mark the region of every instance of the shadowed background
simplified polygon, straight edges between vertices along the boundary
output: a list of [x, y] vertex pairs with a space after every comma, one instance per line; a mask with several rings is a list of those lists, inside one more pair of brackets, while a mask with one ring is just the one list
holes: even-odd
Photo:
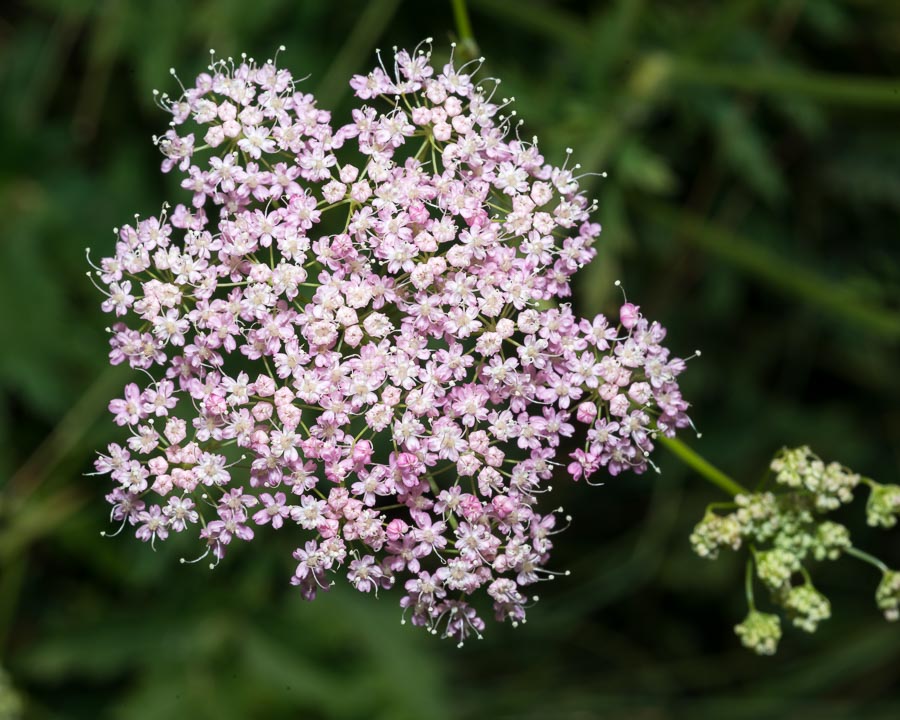
[[[456, 33], [449, 3], [388, 0], [329, 2], [271, 0], [206, 2], [39, 0], [7, 6], [0, 24], [0, 218], [0, 667], [0, 719], [27, 718], [620, 718], [900, 717], [900, 627], [887, 625], [873, 605], [878, 572], [849, 558], [820, 568], [816, 582], [832, 599], [834, 617], [811, 637], [787, 627], [778, 656], [761, 659], [741, 649], [731, 627], [745, 616], [741, 558], [704, 562], [691, 555], [687, 537], [706, 504], [722, 496], [660, 449], [661, 476], [620, 476], [599, 489], [559, 482], [557, 500], [574, 511], [575, 523], [558, 542], [553, 565], [572, 569], [571, 577], [544, 584], [526, 627], [489, 626], [487, 637], [462, 649], [399, 623], [398, 592], [375, 599], [341, 587], [307, 605], [289, 585], [291, 539], [269, 533], [210, 572], [177, 564], [183, 547], [157, 551], [127, 536], [105, 541], [107, 479], [86, 477], [95, 449], [120, 436], [105, 407], [128, 379], [128, 370], [106, 366], [107, 338], [99, 296], [85, 277], [84, 247], [101, 256], [113, 250], [113, 227], [188, 197], [158, 172], [160, 157], [149, 138], [165, 129], [166, 116], [153, 106], [151, 89], [175, 91], [170, 65], [186, 80], [205, 67], [210, 46], [221, 55], [268, 57], [283, 43], [281, 61], [343, 122], [350, 74], [370, 67], [377, 46], [412, 46], [430, 34], [440, 56]], [[778, 447], [801, 444], [883, 482], [896, 482], [900, 460], [900, 82], [900, 3], [883, 0], [759, 0], [558, 2], [469, 0], [472, 23], [489, 74], [498, 77], [548, 157], [561, 161], [567, 146], [585, 170], [608, 171], [608, 180], [588, 180], [603, 228], [598, 259], [577, 277], [576, 309], [585, 315], [611, 309], [619, 298], [613, 280], [622, 279], [631, 300], [670, 329], [669, 345], [683, 356], [701, 348], [682, 383], [704, 437], [685, 439], [738, 481], [753, 485]], [[860, 546], [900, 566], [900, 532], [868, 531], [861, 496], [844, 516]]]

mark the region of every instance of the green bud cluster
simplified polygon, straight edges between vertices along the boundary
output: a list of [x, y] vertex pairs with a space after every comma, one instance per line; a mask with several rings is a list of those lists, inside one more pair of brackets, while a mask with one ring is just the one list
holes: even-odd
[[837, 560], [843, 551], [852, 546], [849, 532], [847, 528], [841, 524], [829, 521], [824, 521], [819, 524], [816, 531], [816, 542], [812, 549], [815, 559], [819, 561], [826, 560]]
[[861, 480], [859, 475], [835, 462], [826, 464], [806, 446], [793, 449], [784, 449], [771, 463], [770, 467], [775, 474], [776, 483], [789, 488], [806, 490], [812, 497], [817, 510], [825, 512], [837, 509], [840, 505], [851, 502], [853, 498], [853, 491]]
[[810, 584], [810, 582], [790, 589], [784, 599], [783, 606], [795, 626], [809, 633], [815, 632], [820, 622], [828, 619], [831, 615], [831, 608], [830, 601]]
[[800, 571], [801, 563], [797, 555], [780, 548], [774, 549], [757, 553], [755, 557], [758, 578], [769, 588], [774, 591], [786, 591], [790, 586], [790, 579], [793, 574]]
[[735, 626], [734, 630], [745, 647], [752, 650], [761, 655], [773, 655], [776, 651], [782, 633], [780, 619], [777, 615], [751, 610], [743, 622]]
[[720, 547], [728, 547], [736, 551], [740, 548], [742, 539], [742, 527], [739, 521], [732, 515], [721, 516], [708, 510], [702, 521], [696, 525], [694, 531], [689, 538], [695, 552], [701, 557], [709, 559], [717, 559]]
[[868, 480], [871, 490], [866, 509], [868, 525], [874, 527], [880, 526], [886, 528], [890, 528], [896, 525], [898, 516], [900, 512], [900, 485], [882, 485]]
[[876, 592], [876, 603], [878, 607], [884, 614], [887, 620], [894, 622], [900, 619], [900, 572], [888, 570], [884, 574]]
[[746, 591], [750, 610], [747, 618], [734, 629], [744, 645], [760, 654], [774, 654], [781, 636], [779, 616], [758, 611], [753, 596], [753, 576], [769, 591], [770, 599], [782, 609], [795, 627], [810, 633], [831, 616], [831, 605], [827, 597], [814, 587], [807, 564], [813, 561], [837, 560], [846, 552], [879, 568], [884, 576], [876, 594], [876, 602], [889, 621], [900, 619], [900, 572], [891, 571], [877, 559], [853, 547], [847, 527], [822, 516], [853, 500], [853, 491], [863, 482], [872, 488], [867, 505], [867, 519], [870, 526], [893, 527], [900, 516], [900, 486], [879, 484], [857, 474], [837, 463], [825, 463], [807, 446], [780, 451], [770, 464], [771, 472], [757, 492], [736, 495], [732, 503], [719, 503], [709, 506], [690, 536], [691, 545], [699, 557], [715, 560], [722, 548], [736, 550], [748, 546], [752, 557], [748, 562]]

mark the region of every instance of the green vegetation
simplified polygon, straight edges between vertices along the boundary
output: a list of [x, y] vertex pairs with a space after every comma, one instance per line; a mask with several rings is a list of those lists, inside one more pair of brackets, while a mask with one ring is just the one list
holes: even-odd
[[[107, 539], [106, 480], [88, 477], [93, 450], [113, 438], [105, 406], [129, 371], [106, 366], [106, 318], [85, 275], [84, 247], [108, 255], [116, 226], [184, 192], [160, 179], [152, 136], [166, 127], [150, 91], [175, 89], [169, 66], [187, 78], [207, 64], [208, 52], [270, 56], [284, 43], [284, 60], [326, 104], [341, 108], [347, 76], [370, 65], [376, 46], [413, 45], [430, 34], [439, 52], [453, 40], [481, 53], [546, 153], [559, 160], [570, 146], [583, 170], [609, 173], [592, 184], [603, 229], [599, 258], [579, 276], [575, 303], [583, 315], [607, 309], [621, 296], [612, 281], [621, 279], [630, 299], [669, 328], [668, 344], [683, 356], [701, 348], [681, 384], [703, 436], [688, 443], [724, 472], [722, 483], [754, 488], [777, 448], [807, 444], [880, 483], [896, 483], [900, 466], [900, 4], [883, 0], [580, 0], [470, 0], [464, 3], [403, 0], [212, 1], [34, 0], [6, 8], [0, 24], [0, 131], [4, 140], [0, 172], [0, 268], [0, 673], [0, 718], [486, 718], [779, 717], [870, 718], [900, 717], [900, 627], [886, 624], [872, 598], [878, 572], [857, 563], [830, 563], [815, 584], [831, 601], [833, 615], [812, 636], [789, 629], [776, 657], [759, 657], [742, 649], [731, 629], [745, 619], [744, 558], [730, 552], [709, 564], [693, 555], [688, 537], [709, 503], [728, 499], [663, 449], [657, 456], [663, 475], [621, 476], [598, 488], [557, 482], [558, 497], [575, 518], [554, 558], [573, 575], [541, 586], [541, 602], [518, 630], [498, 626], [461, 650], [397, 623], [396, 597], [386, 592], [377, 603], [342, 587], [309, 605], [286, 583], [290, 545], [230, 555], [215, 572], [179, 565], [177, 542], [155, 554], [131, 538]], [[893, 568], [900, 566], [896, 529], [869, 529], [862, 502], [834, 514], [860, 544]], [[703, 463], [680, 444], [676, 453]]]

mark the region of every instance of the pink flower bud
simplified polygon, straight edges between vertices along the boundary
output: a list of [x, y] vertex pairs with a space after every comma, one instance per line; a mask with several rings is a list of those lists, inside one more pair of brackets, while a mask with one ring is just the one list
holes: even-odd
[[407, 531], [409, 527], [408, 524], [399, 518], [394, 518], [386, 525], [385, 530], [387, 538], [392, 541], [398, 541]]
[[323, 539], [326, 539], [334, 537], [338, 535], [340, 528], [339, 520], [330, 518], [321, 520], [317, 527], [317, 531]]
[[590, 402], [583, 402], [577, 406], [576, 416], [577, 420], [585, 424], [592, 424], [597, 416], [597, 408], [595, 404]]
[[147, 464], [151, 474], [156, 475], [164, 474], [168, 468], [168, 463], [165, 458], [160, 456], [150, 459]]
[[224, 398], [220, 395], [216, 394], [211, 394], [206, 399], [204, 403], [205, 411], [210, 415], [223, 415], [227, 410], [227, 405]]
[[620, 323], [625, 329], [630, 330], [636, 325], [640, 317], [639, 306], [636, 306], [631, 303], [625, 303], [620, 309]]
[[353, 325], [346, 328], [343, 333], [344, 341], [348, 346], [354, 348], [358, 346], [362, 340], [364, 336], [363, 330], [361, 329], [359, 325]]
[[610, 402], [610, 414], [621, 417], [627, 414], [630, 404], [626, 395], [622, 394], [617, 394]]
[[445, 142], [449, 140], [452, 135], [452, 128], [449, 123], [443, 122], [445, 123], [436, 124], [433, 128], [433, 132], [435, 139], [441, 142]]
[[165, 427], [164, 434], [169, 443], [173, 445], [176, 445], [182, 441], [186, 436], [186, 424], [184, 420], [180, 418], [170, 418], [167, 422]]
[[483, 506], [480, 500], [472, 494], [467, 493], [461, 496], [459, 506], [460, 513], [468, 520], [473, 520], [479, 518], [483, 513]]
[[497, 447], [490, 447], [484, 454], [485, 463], [491, 467], [499, 467], [502, 465], [505, 458], [505, 453]]
[[274, 396], [274, 402], [276, 407], [280, 407], [292, 403], [295, 397], [290, 388], [286, 387], [281, 387], [276, 392]]
[[508, 517], [515, 509], [516, 503], [509, 497], [505, 495], [497, 495], [492, 499], [491, 504], [498, 517], [502, 519]]
[[262, 397], [269, 397], [273, 395], [276, 389], [275, 381], [270, 376], [266, 375], [260, 374], [254, 384], [256, 389], [256, 394]]
[[459, 98], [455, 96], [451, 96], [444, 102], [443, 106], [448, 116], [453, 117], [460, 114], [462, 110], [462, 104]]
[[605, 383], [599, 387], [599, 394], [602, 400], [609, 402], [619, 393], [619, 388], [615, 384]]
[[251, 413], [255, 420], [259, 422], [264, 422], [272, 417], [273, 409], [271, 403], [265, 402], [259, 402], [251, 408]]
[[364, 465], [368, 463], [374, 452], [372, 442], [366, 439], [365, 440], [361, 440], [354, 445], [351, 455], [351, 457], [354, 463], [360, 465]]
[[161, 474], [156, 479], [151, 487], [151, 491], [163, 496], [167, 495], [172, 491], [174, 483], [172, 477], [167, 474]]
[[347, 184], [355, 182], [358, 177], [359, 173], [358, 168], [350, 163], [342, 167], [340, 171], [340, 181]]
[[342, 509], [343, 514], [346, 519], [352, 521], [359, 517], [360, 514], [364, 508], [362, 502], [354, 498], [351, 498], [347, 500]]
[[429, 209], [421, 202], [416, 202], [411, 205], [408, 213], [412, 222], [420, 225], [426, 223], [430, 217]]
[[180, 468], [175, 468], [171, 475], [174, 486], [179, 488], [187, 492], [193, 492], [196, 488], [198, 484], [198, 479], [193, 471]]
[[287, 430], [294, 430], [298, 426], [302, 415], [301, 409], [295, 405], [285, 404], [277, 407], [277, 414], [279, 419]]
[[426, 107], [417, 107], [413, 109], [411, 114], [413, 123], [417, 125], [426, 125], [430, 123], [432, 118], [431, 110]]

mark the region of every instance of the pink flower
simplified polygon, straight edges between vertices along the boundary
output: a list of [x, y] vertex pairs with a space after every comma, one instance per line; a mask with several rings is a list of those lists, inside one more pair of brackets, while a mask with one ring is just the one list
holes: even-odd
[[[217, 561], [236, 539], [264, 543], [270, 528], [297, 538], [293, 582], [309, 600], [342, 574], [361, 593], [401, 584], [403, 613], [413, 624], [461, 641], [485, 628], [469, 601], [486, 592], [499, 619], [519, 623], [525, 619], [527, 586], [547, 578], [555, 514], [539, 515], [538, 502], [562, 462], [573, 479], [647, 469], [655, 432], [670, 434], [689, 423], [677, 380], [685, 366], [664, 347], [665, 330], [625, 302], [613, 327], [605, 316], [580, 319], [564, 301], [576, 270], [593, 259], [599, 230], [573, 169], [544, 157], [536, 143], [509, 133], [508, 113], [474, 77], [480, 62], [435, 68], [426, 42], [388, 62], [350, 82], [358, 101], [343, 127], [275, 63], [215, 61], [180, 98], [159, 97], [173, 122], [159, 142], [165, 171], [179, 175], [188, 203], [120, 229], [113, 257], [103, 259], [93, 275], [104, 287], [103, 310], [116, 313], [109, 359], [143, 371], [109, 407], [116, 425], [128, 427], [130, 437], [97, 459], [96, 469], [111, 476], [113, 519], [153, 544], [171, 532], [194, 534]], [[579, 447], [566, 460], [567, 437]]]

